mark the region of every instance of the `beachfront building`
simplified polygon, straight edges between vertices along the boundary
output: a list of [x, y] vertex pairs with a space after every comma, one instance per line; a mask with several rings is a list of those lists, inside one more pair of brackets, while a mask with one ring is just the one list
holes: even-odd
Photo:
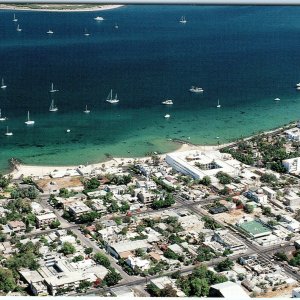
[[177, 152], [171, 153], [166, 155], [166, 162], [173, 168], [179, 172], [184, 174], [189, 175], [196, 179], [201, 179], [205, 176], [210, 176], [213, 182], [219, 182], [215, 176], [220, 171], [224, 172], [233, 177], [238, 176], [241, 168], [241, 163], [238, 161], [232, 158], [230, 154], [225, 154], [218, 151], [208, 151], [204, 152], [196, 150], [190, 150], [192, 151]]
[[286, 136], [288, 140], [299, 142], [300, 140], [300, 128], [296, 127], [295, 128], [289, 129], [285, 131]]
[[288, 173], [290, 173], [299, 174], [300, 170], [300, 157], [295, 157], [297, 158], [286, 159], [282, 161], [283, 166], [285, 167]]

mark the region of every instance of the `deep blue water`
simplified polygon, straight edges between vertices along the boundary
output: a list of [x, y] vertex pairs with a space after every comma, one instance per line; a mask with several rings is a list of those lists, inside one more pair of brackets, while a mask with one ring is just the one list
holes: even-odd
[[[8, 88], [4, 91], [0, 90], [0, 107], [9, 120], [0, 123], [0, 169], [5, 169], [9, 158], [16, 157], [29, 164], [70, 164], [101, 161], [107, 153], [119, 156], [143, 155], [149, 151], [168, 151], [177, 148], [167, 139], [176, 138], [202, 144], [215, 144], [217, 135], [222, 143], [262, 130], [269, 129], [299, 118], [300, 98], [294, 87], [300, 80], [300, 7], [253, 7], [153, 6], [127, 6], [117, 9], [98, 12], [77, 12], [63, 13], [16, 11], [22, 31], [17, 33], [12, 11], [0, 11], [0, 78], [4, 77]], [[52, 80], [60, 92], [54, 95], [59, 111], [53, 114], [48, 111], [51, 99], [48, 91]], [[120, 102], [116, 105], [109, 105], [105, 100], [111, 88], [118, 92]], [[188, 91], [191, 85], [201, 86], [204, 90], [203, 95], [191, 95]], [[24, 123], [28, 108], [36, 124], [28, 129]], [[161, 106], [161, 100], [172, 98], [175, 104], [171, 107]], [[4, 136], [7, 124], [14, 133], [12, 137]], [[179, 24], [181, 15], [187, 16], [188, 24]], [[92, 110], [88, 116], [82, 113], [86, 104]], [[105, 17], [104, 22], [96, 22], [93, 18], [98, 15]], [[172, 116], [168, 121], [163, 118], [166, 112]], [[55, 32], [52, 36], [45, 34], [50, 28]], [[91, 35], [87, 37], [83, 35], [85, 27]], [[216, 109], [217, 99], [220, 99], [221, 109]], [[277, 97], [282, 98], [278, 104], [272, 100]], [[70, 134], [65, 133], [67, 128], [71, 129]], [[114, 28], [115, 23], [119, 24], [119, 29]]]

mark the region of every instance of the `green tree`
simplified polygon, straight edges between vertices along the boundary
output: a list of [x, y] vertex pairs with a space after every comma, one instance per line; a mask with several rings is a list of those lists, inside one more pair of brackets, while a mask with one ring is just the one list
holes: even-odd
[[89, 191], [97, 189], [100, 185], [100, 184], [99, 180], [95, 177], [93, 177], [93, 178], [85, 180], [84, 182], [84, 186], [85, 190], [89, 190]]
[[113, 269], [111, 269], [109, 273], [105, 276], [103, 282], [104, 280], [104, 284], [106, 284], [108, 286], [112, 286], [118, 283], [122, 278], [120, 274], [118, 273]]
[[85, 258], [81, 255], [79, 255], [75, 256], [72, 260], [72, 262], [77, 262], [85, 260], [83, 259]]
[[209, 293], [209, 288], [210, 288], [208, 284], [207, 280], [198, 278], [193, 278], [195, 279], [192, 279], [190, 284], [191, 288], [191, 292], [194, 296], [199, 297], [206, 297]]
[[79, 222], [82, 223], [90, 223], [92, 222], [99, 217], [99, 213], [95, 211], [90, 211], [92, 212], [88, 212], [83, 214], [79, 217]]
[[204, 176], [200, 182], [202, 184], [206, 186], [212, 185], [211, 184], [211, 178], [208, 176]]
[[232, 181], [232, 177], [226, 173], [221, 171], [219, 171], [216, 175], [216, 177], [220, 180], [218, 181], [222, 184], [230, 184]]
[[58, 228], [61, 224], [59, 220], [55, 220], [51, 222], [50, 227], [52, 229]]
[[226, 259], [218, 263], [215, 268], [218, 272], [221, 272], [231, 270], [234, 264], [230, 259], [226, 258]]
[[17, 287], [17, 285], [13, 275], [12, 271], [8, 269], [0, 268], [0, 291], [6, 293], [14, 291]]
[[5, 176], [7, 175], [0, 174], [0, 187], [4, 189], [9, 185], [12, 179], [12, 176], [11, 175]]
[[68, 242], [64, 242], [62, 246], [60, 251], [65, 255], [74, 254], [76, 251], [75, 247], [70, 243]]
[[244, 211], [249, 214], [253, 213], [254, 209], [254, 206], [249, 204], [246, 204], [244, 207]]
[[92, 253], [93, 252], [93, 248], [91, 247], [89, 247], [85, 249], [84, 252], [84, 253], [88, 255]]
[[96, 262], [97, 263], [107, 268], [109, 268], [111, 264], [109, 260], [106, 255], [105, 255], [100, 252], [99, 252], [94, 255], [94, 259]]

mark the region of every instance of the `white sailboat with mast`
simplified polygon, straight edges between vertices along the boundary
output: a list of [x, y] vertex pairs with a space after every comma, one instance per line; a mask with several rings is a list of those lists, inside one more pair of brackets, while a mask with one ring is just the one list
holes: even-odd
[[23, 31], [22, 30], [19, 25], [18, 23], [16, 30], [19, 32]]
[[7, 136], [11, 136], [14, 134], [10, 131], [9, 130], [8, 125], [7, 128], [5, 135]]
[[54, 99], [52, 99], [49, 109], [50, 112], [54, 112], [58, 111], [58, 109], [56, 105], [54, 103]]
[[16, 22], [19, 20], [16, 18], [16, 17], [15, 13], [13, 16], [13, 20], [11, 21]]
[[54, 85], [55, 84], [51, 83], [51, 88], [49, 92], [52, 93], [58, 92], [60, 90], [54, 89]]
[[90, 36], [90, 34], [85, 27], [84, 35], [86, 36]]
[[2, 78], [1, 83], [1, 89], [6, 89], [7, 86], [5, 85], [4, 78]]
[[183, 24], [187, 23], [187, 21], [185, 17], [186, 16], [182, 16], [179, 22]]
[[6, 117], [2, 117], [2, 113], [0, 108], [0, 121], [4, 121], [8, 119]]
[[221, 108], [221, 106], [218, 98], [218, 101], [217, 108]]
[[30, 120], [30, 112], [28, 111], [27, 117], [27, 121], [25, 121], [25, 124], [28, 125], [33, 125], [35, 122], [36, 121]]
[[89, 111], [86, 104], [86, 106], [84, 112], [85, 113], [87, 114], [90, 113], [90, 109]]
[[117, 96], [117, 92], [114, 98], [113, 97], [113, 92], [112, 88], [106, 100], [108, 102], [112, 104], [118, 103], [119, 101], [118, 97]]

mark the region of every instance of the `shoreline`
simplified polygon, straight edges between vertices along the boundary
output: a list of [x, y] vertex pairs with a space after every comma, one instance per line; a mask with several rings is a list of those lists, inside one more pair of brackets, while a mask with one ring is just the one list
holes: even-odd
[[[52, 166], [44, 165], [40, 166], [36, 165], [29, 165], [18, 163], [13, 165], [13, 169], [6, 175], [11, 175], [14, 179], [18, 179], [22, 176], [41, 177], [50, 174], [52, 171], [57, 170], [75, 169], [82, 164], [62, 166]], [[161, 158], [164, 159], [167, 154], [170, 153], [180, 152], [192, 150], [205, 151], [209, 151], [218, 150], [236, 144], [238, 140], [232, 142], [215, 145], [196, 145], [183, 141], [176, 140], [175, 143], [181, 144], [177, 150], [157, 155]], [[129, 163], [135, 161], [133, 160], [144, 161], [148, 160], [152, 157], [148, 156], [142, 157], [113, 157], [108, 160], [90, 164], [87, 165], [96, 168], [101, 168], [104, 164], [106, 168], [107, 167], [114, 166], [118, 165], [122, 163]], [[273, 129], [267, 131], [259, 132], [247, 137], [241, 139], [245, 141], [252, 139], [252, 138], [261, 134], [273, 134], [285, 130], [290, 127], [297, 125], [297, 121], [293, 121], [289, 123]]]
[[[114, 9], [119, 8], [124, 6], [126, 5], [103, 5], [93, 6], [89, 8], [84, 8], [64, 9], [46, 8], [50, 5], [43, 4], [44, 8], [32, 8], [24, 6], [25, 7], [21, 6], [19, 7], [14, 5], [4, 4], [0, 4], [0, 10], [4, 10], [23, 11], [28, 11], [49, 12], [86, 12], [101, 11]], [[69, 6], [66, 4], [64, 4], [65, 7]], [[72, 4], [75, 5], [77, 4]]]

